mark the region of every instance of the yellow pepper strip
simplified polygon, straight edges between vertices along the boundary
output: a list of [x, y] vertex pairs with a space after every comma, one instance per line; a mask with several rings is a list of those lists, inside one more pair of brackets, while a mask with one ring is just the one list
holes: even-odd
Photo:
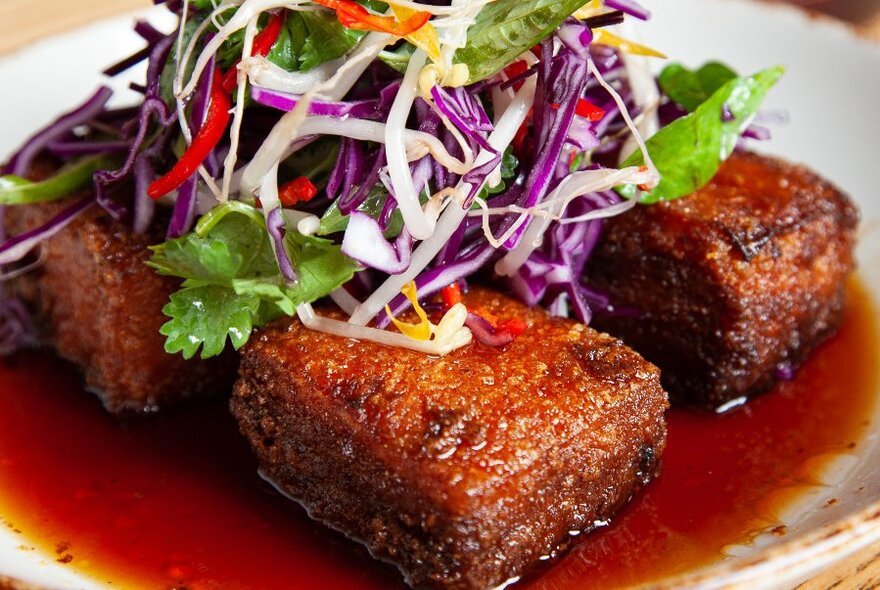
[[592, 0], [576, 11], [573, 15], [576, 18], [583, 20], [597, 15], [605, 10], [601, 0]]
[[[414, 32], [403, 37], [415, 46], [425, 51], [432, 61], [437, 62], [440, 58], [440, 53], [439, 38], [436, 30], [430, 22], [428, 22]], [[407, 21], [419, 13], [411, 8], [400, 6], [390, 3], [389, 5], [396, 18], [401, 22]]]
[[385, 309], [388, 316], [401, 333], [414, 340], [426, 341], [431, 339], [432, 332], [431, 325], [426, 313], [419, 304], [418, 299], [417, 288], [414, 281], [410, 281], [401, 289], [401, 293], [407, 297], [420, 320], [419, 324], [410, 324], [400, 321], [393, 317], [390, 308], [386, 305]]
[[611, 33], [606, 29], [598, 29], [593, 32], [593, 42], [599, 44], [605, 45], [618, 48], [623, 51], [630, 54], [662, 58], [666, 58], [666, 55], [653, 49], [625, 39]]

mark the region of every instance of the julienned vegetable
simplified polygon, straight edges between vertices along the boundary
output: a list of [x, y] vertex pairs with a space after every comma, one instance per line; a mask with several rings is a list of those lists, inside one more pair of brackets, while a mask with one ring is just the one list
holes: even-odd
[[[45, 226], [0, 244], [0, 278], [17, 273], [31, 250], [96, 202], [117, 217], [131, 217], [134, 231], [144, 231], [155, 222], [153, 198], [172, 208], [167, 241], [154, 247], [150, 265], [158, 272], [184, 279], [164, 310], [170, 319], [162, 328], [168, 352], [208, 357], [245, 344], [253, 328], [283, 314], [296, 315], [310, 328], [440, 355], [476, 339], [490, 346], [504, 346], [526, 328], [518, 318], [493, 318], [463, 305], [460, 291], [474, 275], [494, 276], [528, 304], [589, 321], [594, 309], [609, 311], [607, 298], [583, 282], [583, 269], [601, 230], [601, 220], [643, 203], [683, 196], [706, 183], [744, 135], [761, 135], [750, 123], [765, 95], [782, 73], [777, 67], [746, 78], [715, 62], [693, 72], [673, 64], [659, 76], [660, 89], [638, 60], [663, 55], [606, 29], [628, 16], [647, 20], [649, 13], [631, 0], [461, 0], [440, 4], [338, 0], [239, 0], [217, 5], [205, 0], [166, 3], [181, 19], [179, 31], [166, 36], [142, 21], [134, 27], [148, 47], [110, 70], [114, 74], [145, 58], [149, 62], [143, 102], [134, 109], [107, 109], [107, 88], [30, 139], [11, 160], [0, 182], [0, 206], [62, 199], [93, 179], [96, 197], [79, 201]], [[63, 164], [55, 176], [36, 184], [23, 179], [36, 158], [48, 153]], [[348, 322], [322, 317], [310, 304], [327, 296], [349, 316]], [[1, 329], [0, 348], [23, 332]], [[412, 306], [418, 323], [398, 316]], [[3, 312], [4, 323], [20, 315]], [[427, 301], [439, 292], [441, 304]]]

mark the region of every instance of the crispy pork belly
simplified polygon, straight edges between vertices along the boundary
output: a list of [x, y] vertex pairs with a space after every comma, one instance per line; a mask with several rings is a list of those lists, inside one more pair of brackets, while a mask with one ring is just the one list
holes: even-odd
[[[150, 412], [191, 397], [229, 390], [235, 378], [236, 360], [230, 355], [209, 361], [186, 361], [179, 355], [165, 354], [159, 328], [167, 319], [160, 311], [180, 284], [173, 278], [160, 276], [143, 263], [149, 257], [148, 245], [164, 240], [161, 232], [150, 235], [135, 235], [127, 224], [116, 221], [98, 207], [94, 207], [41, 246], [43, 262], [39, 268], [12, 281], [11, 290], [28, 304], [40, 329], [43, 342], [80, 367], [85, 377], [86, 387], [98, 394], [107, 409], [115, 413]], [[7, 228], [14, 234], [43, 224], [70, 203], [11, 207], [6, 212]]]
[[844, 303], [844, 282], [854, 267], [853, 250], [859, 213], [849, 198], [807, 168], [752, 154], [735, 153], [723, 166], [713, 181], [693, 195], [671, 202], [639, 207], [609, 222], [586, 274], [591, 284], [606, 291], [617, 308], [632, 308], [634, 313], [596, 316], [593, 326], [616, 335], [661, 368], [663, 383], [673, 398], [715, 410], [771, 388], [778, 374], [796, 366], [838, 327]]
[[523, 573], [531, 563], [565, 545], [572, 531], [583, 531], [610, 517], [656, 473], [666, 437], [664, 412], [668, 404], [656, 369], [616, 339], [569, 320], [555, 319], [488, 290], [474, 290], [464, 300], [470, 308], [481, 308], [501, 318], [522, 317], [530, 328], [504, 351], [474, 343], [440, 358], [400, 349], [312, 332], [293, 319], [283, 319], [258, 332], [243, 350], [239, 380], [236, 384], [231, 408], [258, 457], [261, 469], [281, 490], [303, 504], [312, 516], [364, 543], [376, 557], [395, 563], [414, 587], [490, 588]]

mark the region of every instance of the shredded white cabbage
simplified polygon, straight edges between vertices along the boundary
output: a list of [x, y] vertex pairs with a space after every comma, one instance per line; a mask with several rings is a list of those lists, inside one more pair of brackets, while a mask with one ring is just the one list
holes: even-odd
[[309, 303], [297, 306], [297, 315], [307, 328], [343, 337], [370, 341], [391, 346], [408, 349], [427, 354], [442, 356], [470, 343], [473, 337], [471, 331], [463, 325], [468, 312], [461, 303], [450, 308], [437, 328], [433, 329], [434, 337], [430, 340], [415, 340], [402, 334], [363, 326], [318, 315]]
[[[246, 84], [247, 75], [243, 70], [237, 70], [237, 87], [236, 104], [234, 108], [232, 122], [230, 128], [230, 148], [224, 161], [224, 168], [221, 194], [219, 199], [221, 203], [226, 202], [229, 197], [232, 178], [237, 158], [241, 127], [244, 115]], [[255, 15], [246, 26], [241, 59], [245, 59], [251, 55], [259, 15]]]
[[[327, 116], [304, 116], [308, 109], [306, 97], [302, 98], [293, 111], [285, 115], [272, 131], [253, 159], [246, 168], [242, 177], [242, 193], [247, 194], [254, 194], [267, 170], [282, 159], [272, 157], [276, 147], [280, 145], [282, 154], [287, 146], [297, 139], [314, 135], [336, 135], [366, 141], [385, 143], [387, 125], [379, 122], [359, 119], [350, 119], [344, 120]], [[404, 157], [407, 163], [406, 168], [409, 175], [408, 162], [414, 161], [430, 154], [449, 170], [458, 174], [465, 174], [473, 167], [473, 163], [463, 162], [450, 155], [443, 145], [436, 137], [420, 131], [406, 130], [403, 135], [404, 139]], [[284, 124], [288, 118], [293, 131], [285, 136], [287, 128]], [[278, 137], [273, 137], [277, 131]]]
[[619, 94], [603, 77], [595, 65], [592, 59], [588, 59], [588, 67], [590, 71], [596, 78], [604, 89], [610, 94], [620, 110], [621, 115], [624, 119], [644, 158], [645, 165], [652, 175], [650, 181], [642, 184], [650, 188], [656, 186], [660, 179], [660, 174], [649, 154], [644, 139], [639, 130], [635, 125], [630, 115], [625, 103]]
[[386, 147], [387, 165], [392, 187], [392, 191], [406, 227], [415, 240], [425, 240], [433, 233], [436, 223], [436, 218], [430, 218], [423, 212], [410, 170], [406, 153], [406, 123], [418, 92], [418, 79], [427, 57], [423, 50], [417, 49], [411, 58], [399, 90], [388, 116], [384, 140]]
[[289, 72], [278, 66], [262, 56], [253, 56], [242, 60], [238, 68], [246, 73], [251, 84], [267, 89], [295, 94], [303, 94], [330, 79], [335, 72], [339, 70], [346, 61], [342, 58], [329, 61], [306, 72]]
[[[514, 206], [492, 209], [484, 208], [479, 212], [472, 212], [471, 215], [483, 215], [484, 232], [488, 227], [488, 215], [506, 215], [512, 213], [535, 217], [530, 223], [519, 244], [496, 263], [495, 271], [502, 276], [512, 276], [526, 261], [531, 254], [542, 244], [544, 234], [552, 222], [570, 223], [568, 218], [563, 219], [564, 212], [572, 200], [583, 195], [609, 190], [617, 186], [628, 184], [640, 185], [650, 181], [654, 178], [649, 171], [634, 166], [623, 169], [606, 169], [579, 171], [565, 178], [553, 192], [543, 201], [530, 208]], [[593, 211], [576, 219], [583, 221], [608, 217], [618, 214], [636, 205], [636, 199], [624, 203]]]
[[[467, 215], [468, 210], [459, 206], [447, 206], [439, 219], [433, 234], [419, 245], [414, 251], [409, 269], [403, 273], [389, 277], [370, 297], [359, 306], [351, 316], [349, 322], [353, 324], [363, 326], [370, 322], [400, 291], [405, 285], [423, 271], [446, 243]], [[498, 153], [503, 153], [510, 144], [534, 103], [536, 85], [533, 77], [525, 82], [499, 120], [488, 139], [488, 143]], [[486, 150], [481, 150], [474, 163], [475, 168], [492, 160], [493, 154]], [[472, 189], [468, 183], [461, 182], [457, 188], [462, 194]]]
[[[323, 64], [308, 72], [287, 72], [263, 57], [251, 55], [259, 14], [271, 9], [316, 10], [304, 0], [232, 0], [216, 7], [196, 31], [183, 52], [183, 25], [177, 41], [179, 58], [173, 87], [185, 139], [192, 142], [183, 109], [213, 55], [232, 34], [245, 28], [242, 58], [238, 68], [237, 101], [231, 128], [231, 147], [224, 162], [222, 187], [218, 187], [202, 166], [199, 171], [216, 198], [200, 195], [201, 201], [223, 202], [232, 195], [261, 197], [264, 216], [279, 208], [278, 164], [312, 136], [333, 135], [385, 144], [388, 164], [379, 174], [394, 196], [408, 232], [421, 244], [414, 250], [409, 268], [403, 273], [391, 276], [362, 303], [341, 288], [330, 294], [333, 301], [351, 317], [347, 322], [319, 316], [309, 304], [299, 305], [296, 313], [308, 328], [341, 336], [367, 340], [441, 356], [470, 342], [473, 336], [464, 325], [468, 312], [462, 303], [451, 307], [437, 326], [432, 324], [430, 341], [365, 326], [412, 280], [426, 268], [468, 215], [481, 216], [484, 235], [495, 249], [528, 223], [523, 239], [495, 265], [498, 274], [512, 276], [539, 246], [552, 222], [573, 223], [615, 215], [636, 205], [636, 200], [625, 201], [573, 218], [565, 218], [566, 207], [576, 198], [624, 184], [655, 186], [660, 178], [643, 140], [657, 129], [655, 106], [660, 97], [648, 71], [632, 56], [625, 60], [627, 71], [642, 116], [636, 125], [619, 95], [589, 59], [588, 70], [616, 102], [630, 132], [632, 141], [643, 153], [646, 166], [621, 169], [579, 171], [567, 177], [542, 202], [528, 208], [514, 206], [491, 208], [481, 199], [475, 199], [479, 212], [462, 207], [464, 196], [479, 188], [462, 181], [455, 187], [444, 187], [422, 204], [410, 171], [410, 163], [430, 154], [452, 173], [464, 176], [506, 150], [535, 102], [536, 78], [526, 78], [518, 92], [492, 87], [495, 127], [487, 140], [495, 152], [483, 149], [475, 156], [463, 134], [440, 112], [441, 119], [461, 147], [465, 158], [459, 160], [434, 136], [406, 127], [417, 95], [427, 96], [433, 84], [459, 85], [466, 81], [467, 71], [453, 65], [454, 52], [467, 44], [467, 31], [482, 8], [493, 0], [452, 0], [450, 6], [429, 6], [410, 0], [399, 0], [395, 5], [432, 14], [440, 45], [440, 59], [428, 65], [426, 52], [417, 48], [412, 56], [386, 122], [308, 115], [312, 100], [341, 101], [386, 45], [398, 39], [386, 33], [370, 32], [349, 55]], [[235, 171], [247, 82], [264, 88], [301, 95], [296, 108], [282, 116], [249, 163]], [[320, 228], [319, 217], [287, 208], [283, 211], [285, 224], [311, 236]], [[489, 216], [519, 214], [513, 225], [499, 239], [492, 236]], [[220, 31], [204, 45], [185, 84], [184, 79], [198, 41], [212, 21]], [[501, 181], [500, 164], [485, 179], [493, 187]], [[237, 6], [236, 12], [224, 23], [215, 22], [222, 13]], [[528, 51], [520, 57], [532, 66], [538, 60]], [[185, 24], [189, 0], [184, 0], [183, 19]]]

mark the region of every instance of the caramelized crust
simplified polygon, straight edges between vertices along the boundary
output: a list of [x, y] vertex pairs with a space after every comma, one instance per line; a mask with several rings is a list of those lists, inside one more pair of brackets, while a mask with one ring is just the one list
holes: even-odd
[[[149, 256], [148, 245], [164, 240], [160, 234], [148, 236], [133, 234], [129, 226], [114, 220], [96, 205], [41, 246], [44, 262], [39, 268], [13, 281], [12, 288], [31, 308], [46, 344], [56, 349], [60, 356], [77, 364], [84, 373], [86, 386], [98, 395], [108, 410], [115, 413], [156, 411], [160, 407], [196, 396], [229, 390], [234, 379], [236, 363], [232, 355], [208, 361], [186, 361], [179, 355], [166, 354], [159, 328], [167, 319], [161, 312], [171, 293], [179, 287], [178, 280], [158, 275], [143, 263]], [[44, 224], [68, 204], [9, 207], [6, 213], [8, 227], [13, 234]]]
[[845, 195], [806, 168], [751, 154], [736, 153], [725, 163], [713, 181], [693, 195], [675, 201], [640, 207], [609, 222], [586, 275], [592, 284], [607, 291], [615, 305], [637, 308], [640, 317], [596, 317], [593, 326], [617, 335], [661, 368], [663, 383], [674, 398], [713, 409], [738, 398], [757, 394], [773, 386], [777, 367], [795, 367], [839, 326], [844, 299], [844, 281], [854, 267], [853, 252], [858, 216], [855, 206]]
[[243, 350], [239, 380], [236, 385], [231, 408], [258, 456], [262, 470], [285, 492], [302, 503], [314, 517], [365, 543], [375, 556], [396, 563], [412, 585], [446, 588], [489, 588], [521, 574], [527, 566], [565, 544], [570, 531], [589, 530], [595, 521], [607, 519], [655, 474], [665, 442], [664, 412], [668, 405], [656, 369], [617, 340], [572, 321], [555, 319], [488, 290], [474, 290], [464, 301], [502, 318], [516, 316], [525, 318], [530, 328], [503, 352], [472, 344], [441, 358], [310, 331], [288, 318], [259, 331]]

